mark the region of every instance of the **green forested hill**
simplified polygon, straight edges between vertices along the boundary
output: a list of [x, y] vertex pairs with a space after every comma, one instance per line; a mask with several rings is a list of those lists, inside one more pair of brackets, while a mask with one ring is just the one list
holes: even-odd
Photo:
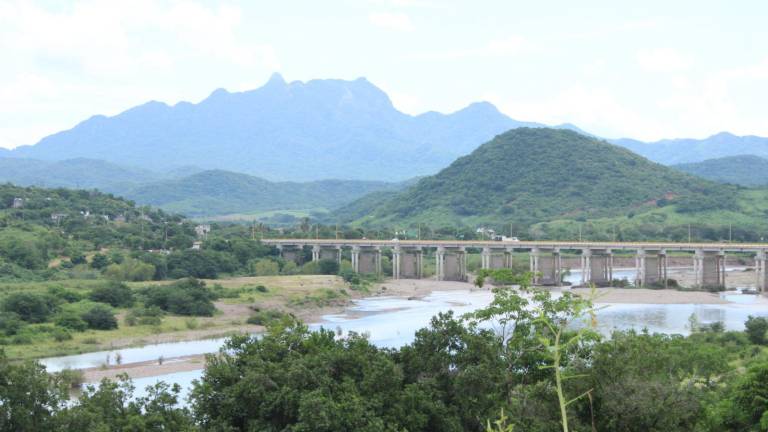
[[336, 208], [372, 192], [386, 190], [395, 190], [401, 188], [400, 184], [371, 181], [341, 180], [324, 180], [301, 183], [295, 182], [271, 182], [260, 178], [238, 173], [219, 170], [208, 170], [175, 180], [160, 181], [137, 187], [125, 192], [125, 196], [136, 201], [156, 206], [192, 217], [200, 217], [247, 212], [275, 210], [300, 210], [321, 208], [330, 209]]
[[625, 149], [572, 131], [538, 128], [519, 128], [498, 136], [469, 155], [459, 159], [436, 175], [424, 178], [407, 190], [390, 196], [367, 197], [342, 208], [335, 215], [341, 220], [352, 220], [361, 225], [400, 225], [423, 223], [435, 226], [491, 224], [500, 227], [515, 225], [527, 234], [530, 226], [549, 221], [582, 221], [619, 217], [631, 219], [634, 215], [667, 207], [683, 217], [736, 209], [744, 191], [737, 186], [723, 185], [692, 176], [652, 162]]
[[747, 186], [763, 186], [768, 185], [768, 159], [753, 155], [738, 155], [706, 160], [701, 162], [673, 165], [671, 168], [717, 182], [735, 184]]

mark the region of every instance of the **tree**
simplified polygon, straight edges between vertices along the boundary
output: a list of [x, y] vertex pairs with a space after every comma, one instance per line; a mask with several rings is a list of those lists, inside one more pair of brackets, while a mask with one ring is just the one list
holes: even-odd
[[749, 316], [745, 323], [746, 331], [750, 341], [754, 344], [761, 345], [766, 345], [768, 342], [768, 318], [762, 317], [757, 317]]
[[212, 300], [216, 300], [216, 294], [207, 287], [205, 282], [192, 278], [186, 278], [169, 285], [148, 287], [143, 292], [145, 299], [145, 306], [150, 307], [155, 306], [165, 311], [180, 315], [203, 316], [212, 316], [216, 310]]
[[337, 260], [327, 259], [323, 259], [319, 261], [319, 270], [320, 274], [327, 275], [336, 275], [339, 271], [339, 264]]
[[110, 281], [105, 284], [94, 288], [89, 295], [89, 297], [92, 301], [106, 303], [114, 307], [128, 307], [132, 305], [134, 300], [132, 291], [128, 286], [123, 283], [115, 281]]
[[9, 363], [4, 353], [0, 350], [0, 430], [5, 431], [33, 432], [54, 430], [56, 423], [55, 416], [68, 399], [67, 389], [56, 376], [47, 374], [44, 367], [37, 363], [30, 362], [18, 363]]
[[91, 261], [91, 267], [95, 269], [100, 270], [108, 266], [110, 262], [109, 258], [103, 254], [99, 253], [94, 255]]
[[251, 273], [256, 276], [273, 276], [279, 274], [279, 267], [278, 263], [270, 259], [263, 258], [265, 259], [259, 259], [251, 262]]
[[23, 320], [28, 322], [37, 323], [45, 322], [56, 309], [56, 304], [55, 299], [48, 295], [21, 291], [9, 294], [2, 303], [2, 310], [6, 312], [12, 312], [16, 314]]
[[113, 312], [108, 306], [97, 304], [92, 307], [82, 315], [82, 319], [86, 322], [89, 328], [99, 330], [109, 330], [117, 328], [118, 324]]

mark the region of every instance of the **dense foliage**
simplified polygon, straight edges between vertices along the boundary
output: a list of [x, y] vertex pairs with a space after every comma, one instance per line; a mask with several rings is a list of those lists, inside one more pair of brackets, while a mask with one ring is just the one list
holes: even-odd
[[728, 156], [714, 159], [710, 159], [699, 162], [674, 165], [672, 167], [680, 171], [718, 182], [734, 184], [753, 187], [758, 186], [764, 186], [768, 185], [768, 159], [759, 156], [751, 155], [739, 155], [737, 156]]
[[29, 431], [44, 430], [189, 431], [487, 431], [492, 420], [523, 431], [722, 431], [726, 430], [763, 431], [768, 427], [768, 356], [765, 345], [753, 344], [746, 332], [725, 332], [717, 325], [687, 337], [625, 331], [604, 339], [590, 329], [590, 301], [567, 295], [554, 298], [544, 291], [525, 292], [527, 277], [506, 271], [488, 276], [504, 283], [522, 283], [522, 291], [499, 286], [490, 305], [462, 318], [446, 312], [433, 318], [428, 327], [418, 331], [413, 342], [399, 349], [380, 349], [358, 334], [341, 335], [329, 330], [312, 331], [285, 314], [271, 317], [270, 333], [262, 337], [233, 337], [219, 354], [210, 356], [202, 379], [194, 385], [188, 409], [178, 407], [178, 389], [159, 384], [151, 387], [146, 397], [133, 399], [129, 382], [105, 382], [88, 390], [74, 403], [66, 403], [65, 375], [49, 375], [32, 363], [10, 363], [0, 355], [0, 430]]
[[580, 232], [594, 240], [617, 237], [623, 229], [624, 238], [635, 240], [679, 238], [693, 224], [695, 238], [713, 240], [726, 239], [735, 228], [743, 239], [759, 240], [768, 226], [765, 221], [768, 198], [765, 194], [746, 190], [737, 186], [717, 184], [649, 161], [623, 148], [567, 130], [519, 128], [500, 135], [468, 155], [459, 159], [436, 175], [423, 178], [414, 186], [402, 192], [365, 197], [336, 211], [333, 218], [376, 230], [385, 227], [409, 227], [411, 234], [419, 224], [436, 230], [442, 227], [468, 227], [473, 229], [483, 225], [495, 228], [497, 232], [524, 238], [578, 238]]

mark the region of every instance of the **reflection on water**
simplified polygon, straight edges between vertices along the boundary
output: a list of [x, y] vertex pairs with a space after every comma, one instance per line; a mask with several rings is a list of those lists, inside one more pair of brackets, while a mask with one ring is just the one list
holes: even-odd
[[[458, 315], [478, 309], [490, 303], [493, 294], [487, 290], [435, 292], [418, 301], [391, 297], [382, 297], [357, 300], [345, 313], [323, 316], [324, 322], [310, 327], [314, 329], [322, 327], [349, 332], [365, 333], [375, 345], [382, 347], [399, 347], [413, 341], [417, 330], [428, 326], [430, 319], [440, 312], [452, 310]], [[651, 332], [688, 334], [688, 318], [694, 313], [700, 324], [722, 321], [727, 329], [740, 330], [749, 315], [768, 316], [768, 299], [762, 296], [749, 295], [736, 292], [722, 295], [732, 303], [699, 305], [689, 304], [606, 304], [598, 313], [598, 326], [603, 333], [608, 334], [614, 330], [636, 329], [641, 330], [646, 328]], [[207, 340], [151, 345], [140, 348], [119, 349], [124, 363], [153, 360], [161, 356], [168, 357], [216, 352], [223, 342], [223, 338]], [[101, 352], [80, 355], [46, 359], [42, 361], [51, 370], [59, 370], [66, 367], [77, 368], [95, 367], [103, 364], [108, 353], [114, 358], [114, 352]], [[186, 394], [191, 386], [192, 380], [200, 378], [202, 371], [197, 370], [134, 380], [138, 396], [144, 395], [146, 386], [161, 381], [180, 384]]]
[[40, 361], [51, 373], [65, 369], [82, 369], [102, 366], [106, 364], [115, 365], [119, 354], [120, 363], [124, 364], [156, 360], [161, 357], [168, 358], [217, 352], [224, 342], [226, 338], [216, 338], [188, 341], [146, 345], [142, 347], [120, 349], [87, 353], [83, 354], [41, 359]]

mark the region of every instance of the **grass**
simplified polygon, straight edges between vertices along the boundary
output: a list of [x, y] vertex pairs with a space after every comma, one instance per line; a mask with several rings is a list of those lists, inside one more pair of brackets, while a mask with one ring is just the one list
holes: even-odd
[[[217, 302], [221, 307], [234, 306], [225, 313], [219, 313], [212, 317], [196, 317], [165, 315], [159, 325], [141, 325], [129, 326], [124, 322], [128, 309], [122, 308], [115, 309], [120, 326], [113, 330], [89, 330], [82, 332], [71, 332], [72, 339], [58, 342], [48, 332], [33, 332], [32, 343], [16, 345], [10, 344], [2, 346], [10, 359], [18, 360], [76, 354], [158, 342], [164, 342], [186, 338], [190, 333], [221, 336], [237, 332], [252, 312], [246, 305], [263, 305], [267, 307], [284, 307], [298, 309], [319, 307], [348, 298], [349, 287], [340, 277], [317, 275], [297, 275], [293, 276], [238, 277], [205, 281], [209, 286], [220, 285], [225, 296]], [[86, 293], [94, 286], [100, 284], [104, 280], [66, 280], [62, 281], [11, 283], [0, 284], [0, 293], [7, 293], [19, 290], [45, 292], [51, 287], [58, 286]], [[132, 289], [169, 284], [175, 281], [133, 282], [128, 284]], [[31, 328], [52, 325], [48, 324], [30, 324]], [[264, 292], [259, 286], [267, 287]]]

